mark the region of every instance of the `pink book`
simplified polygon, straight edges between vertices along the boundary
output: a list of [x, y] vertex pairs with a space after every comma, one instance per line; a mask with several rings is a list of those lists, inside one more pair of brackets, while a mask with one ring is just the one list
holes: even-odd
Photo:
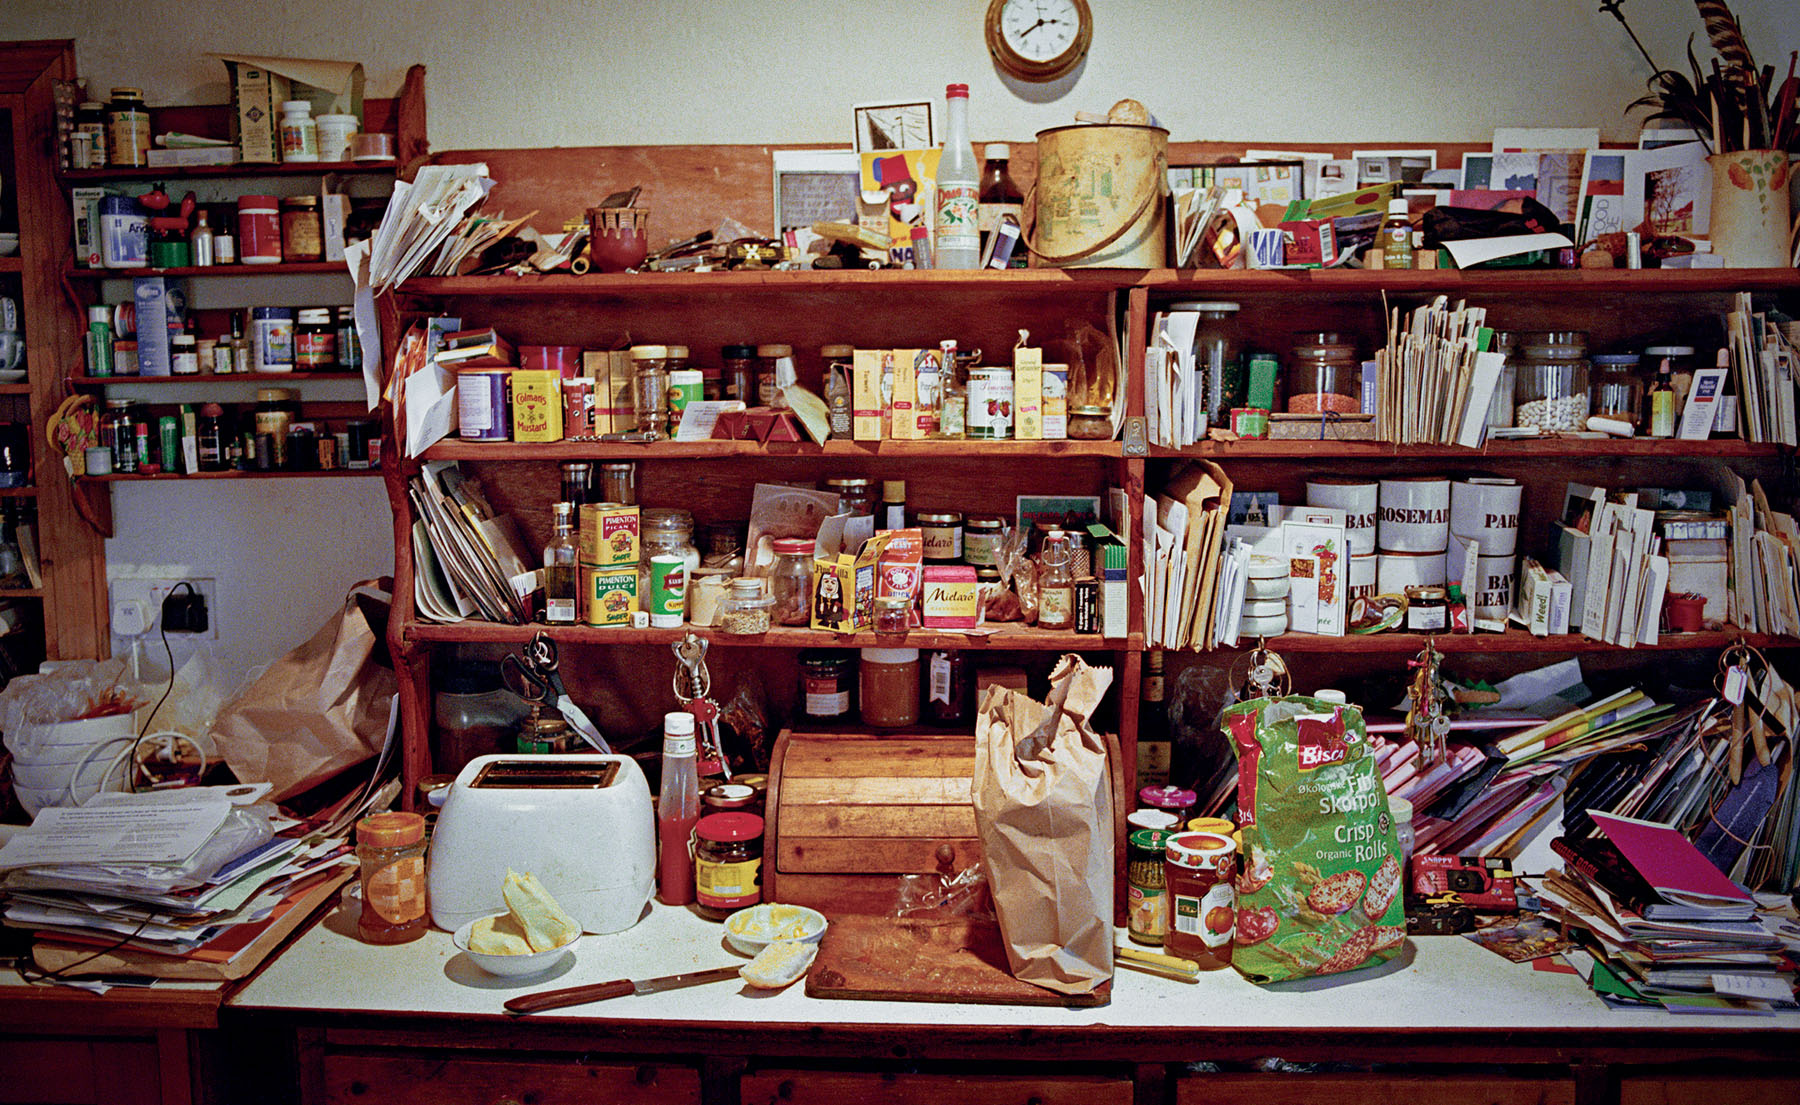
[[1732, 904], [1753, 905], [1754, 901], [1745, 891], [1714, 867], [1683, 833], [1669, 825], [1591, 810], [1592, 818], [1625, 858], [1640, 872], [1655, 891], [1670, 902], [1707, 906]]

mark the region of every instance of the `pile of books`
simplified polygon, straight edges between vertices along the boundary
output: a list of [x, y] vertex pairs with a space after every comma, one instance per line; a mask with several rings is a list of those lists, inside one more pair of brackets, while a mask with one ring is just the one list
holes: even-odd
[[1574, 957], [1597, 995], [1614, 1007], [1660, 1006], [1674, 1012], [1765, 1012], [1794, 1008], [1795, 952], [1763, 917], [1755, 898], [1712, 865], [1679, 830], [1671, 825], [1602, 813], [1592, 815], [1597, 831], [1590, 835], [1567, 834], [1552, 843], [1566, 866], [1546, 876], [1539, 895], [1587, 955]]

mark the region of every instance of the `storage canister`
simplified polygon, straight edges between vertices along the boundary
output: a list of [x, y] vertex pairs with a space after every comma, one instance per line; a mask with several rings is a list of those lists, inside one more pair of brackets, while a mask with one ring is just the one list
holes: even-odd
[[1597, 416], [1630, 424], [1636, 430], [1642, 430], [1641, 417], [1643, 382], [1639, 372], [1640, 358], [1635, 354], [1600, 354], [1592, 357], [1592, 413]]
[[1398, 477], [1379, 480], [1379, 517], [1377, 534], [1379, 549], [1384, 552], [1427, 553], [1444, 551], [1448, 544], [1450, 508], [1450, 480], [1430, 477]]
[[352, 160], [352, 140], [358, 129], [358, 119], [354, 114], [333, 114], [320, 115], [316, 121], [318, 156], [322, 162], [344, 162]]
[[860, 650], [859, 696], [863, 724], [878, 728], [896, 728], [916, 724], [919, 718], [920, 694], [920, 650], [915, 648], [868, 648]]
[[271, 439], [271, 465], [276, 468], [286, 468], [286, 446], [288, 433], [300, 413], [296, 391], [283, 388], [267, 388], [257, 390], [253, 425], [255, 433], [259, 438], [266, 436]]
[[1583, 430], [1590, 411], [1589, 364], [1586, 358], [1587, 333], [1578, 331], [1547, 331], [1521, 334], [1515, 386], [1515, 422], [1520, 427], [1536, 427], [1546, 432]]
[[112, 98], [106, 110], [107, 124], [107, 160], [110, 165], [118, 167], [140, 167], [147, 164], [147, 153], [151, 146], [151, 120], [140, 89], [129, 87], [114, 87], [112, 91]]
[[508, 392], [510, 369], [476, 368], [459, 371], [457, 379], [457, 395], [459, 422], [459, 437], [466, 441], [503, 442], [510, 437], [511, 418]]
[[1357, 413], [1361, 406], [1361, 366], [1354, 345], [1345, 341], [1338, 332], [1307, 332], [1295, 336], [1295, 343], [1290, 352], [1286, 410], [1299, 414]]
[[255, 194], [240, 196], [237, 205], [238, 227], [238, 259], [241, 264], [252, 265], [281, 263], [283, 259], [279, 202], [275, 196]]
[[257, 307], [252, 309], [252, 371], [266, 373], [293, 372], [295, 365], [294, 332], [295, 316], [293, 309], [280, 307]]
[[772, 542], [775, 559], [769, 573], [770, 589], [775, 601], [774, 616], [779, 625], [808, 626], [811, 618], [811, 582], [815, 543], [811, 538], [777, 538]]

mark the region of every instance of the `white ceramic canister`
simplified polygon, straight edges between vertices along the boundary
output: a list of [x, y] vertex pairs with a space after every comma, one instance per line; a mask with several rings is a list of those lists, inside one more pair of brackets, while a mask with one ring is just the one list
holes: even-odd
[[1327, 478], [1306, 481], [1307, 505], [1345, 510], [1347, 543], [1353, 557], [1377, 552], [1376, 529], [1379, 498], [1379, 485], [1372, 481]]
[[1378, 555], [1377, 588], [1379, 594], [1404, 594], [1408, 586], [1441, 585], [1445, 582], [1445, 558], [1443, 553], [1394, 553], [1384, 552]]
[[1378, 580], [1378, 555], [1352, 555], [1348, 572], [1348, 599], [1353, 602], [1360, 598], [1369, 598], [1379, 593]]
[[1511, 479], [1477, 477], [1453, 482], [1451, 490], [1450, 529], [1452, 536], [1479, 542], [1482, 552], [1489, 555], [1509, 555], [1515, 553], [1522, 497], [1522, 485]]
[[[1476, 567], [1477, 585], [1472, 588], [1465, 585], [1464, 593], [1478, 618], [1505, 620], [1511, 609], [1511, 599], [1515, 588], [1516, 557], [1510, 554], [1497, 556], [1478, 556]], [[1463, 584], [1464, 546], [1457, 544], [1445, 556], [1445, 581], [1452, 584]]]
[[1378, 538], [1380, 552], [1388, 553], [1443, 553], [1448, 545], [1450, 482], [1447, 478], [1415, 477], [1400, 477], [1380, 480]]
[[1239, 638], [1269, 637], [1281, 635], [1287, 632], [1289, 621], [1285, 608], [1281, 614], [1258, 617], [1243, 616], [1240, 620], [1239, 629]]

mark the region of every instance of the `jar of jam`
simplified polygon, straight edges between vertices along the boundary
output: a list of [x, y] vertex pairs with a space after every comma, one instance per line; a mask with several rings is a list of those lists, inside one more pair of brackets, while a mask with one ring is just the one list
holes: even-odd
[[757, 793], [753, 787], [736, 782], [716, 784], [702, 793], [703, 814], [722, 813], [756, 813]]
[[811, 581], [815, 542], [808, 538], [778, 538], [773, 541], [774, 561], [769, 573], [771, 592], [775, 601], [774, 614], [778, 625], [809, 626], [811, 618]]
[[1136, 829], [1129, 834], [1127, 855], [1128, 913], [1128, 936], [1135, 943], [1157, 946], [1164, 944], [1168, 923], [1165, 871], [1166, 840], [1174, 834], [1162, 829]]
[[761, 878], [764, 820], [759, 815], [742, 812], [722, 812], [705, 815], [695, 824], [694, 867], [697, 912], [711, 919], [722, 920], [738, 909], [759, 903], [762, 897]]
[[1168, 923], [1164, 943], [1167, 953], [1196, 962], [1205, 971], [1230, 966], [1235, 928], [1235, 845], [1231, 838], [1210, 833], [1187, 832], [1174, 835], [1165, 841], [1164, 879], [1168, 905]]
[[968, 517], [963, 526], [963, 562], [979, 567], [997, 566], [999, 552], [1004, 536], [1004, 521], [997, 517]]
[[289, 262], [317, 262], [323, 259], [323, 231], [318, 197], [310, 195], [284, 197], [280, 201], [281, 241], [284, 258]]
[[956, 563], [964, 558], [964, 516], [958, 511], [920, 511], [917, 516], [918, 525], [921, 531], [924, 561], [936, 563]]
[[848, 652], [823, 650], [809, 650], [799, 653], [801, 709], [806, 720], [816, 722], [836, 722], [848, 720], [851, 714], [853, 689], [855, 677], [854, 658]]
[[825, 480], [826, 490], [839, 495], [840, 511], [848, 512], [853, 517], [874, 515], [878, 499], [875, 481], [867, 478], [834, 478]]
[[876, 598], [874, 604], [874, 633], [883, 636], [904, 636], [910, 631], [912, 602], [909, 597], [901, 595], [884, 595]]
[[384, 945], [406, 943], [421, 937], [429, 926], [427, 914], [427, 876], [424, 817], [412, 812], [388, 812], [370, 815], [359, 822], [356, 830], [363, 908], [358, 924], [359, 935], [366, 943]]
[[1448, 609], [1447, 592], [1444, 587], [1435, 585], [1421, 585], [1406, 588], [1407, 612], [1407, 628], [1410, 632], [1423, 633], [1443, 632], [1448, 626]]
[[920, 679], [920, 650], [913, 648], [865, 648], [860, 653], [859, 697], [863, 724], [878, 728], [897, 728], [916, 724], [919, 719]]

